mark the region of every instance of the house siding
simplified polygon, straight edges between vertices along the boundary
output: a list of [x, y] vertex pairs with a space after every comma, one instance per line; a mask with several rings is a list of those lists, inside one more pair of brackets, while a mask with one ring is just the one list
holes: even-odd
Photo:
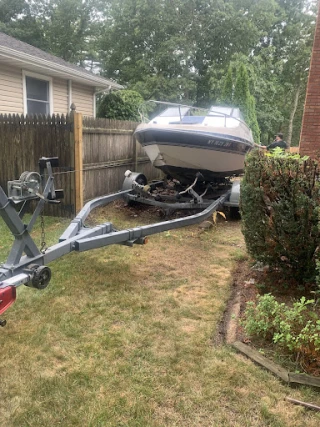
[[94, 96], [94, 89], [93, 87], [81, 85], [73, 82], [72, 85], [72, 101], [76, 107], [76, 111], [81, 113], [85, 116], [90, 116], [91, 118], [94, 114], [94, 108], [93, 104]]
[[68, 81], [63, 79], [53, 78], [52, 85], [53, 83], [53, 105], [54, 113], [57, 114], [65, 114], [69, 112], [68, 99]]
[[23, 98], [22, 75], [22, 70], [20, 69], [11, 67], [1, 63], [0, 70], [0, 113], [4, 113], [11, 114], [15, 113], [18, 114], [23, 114]]
[[[13, 67], [0, 63], [0, 114], [24, 114], [23, 85], [23, 70], [27, 72], [27, 70], [21, 68]], [[94, 114], [93, 97], [94, 93], [94, 87], [83, 85], [78, 83], [72, 82], [72, 102], [76, 105], [77, 111], [83, 113], [83, 115], [92, 117]], [[68, 80], [56, 77], [52, 77], [53, 111], [56, 114], [66, 114], [70, 112], [68, 93]], [[51, 77], [50, 74], [41, 74], [45, 77]]]

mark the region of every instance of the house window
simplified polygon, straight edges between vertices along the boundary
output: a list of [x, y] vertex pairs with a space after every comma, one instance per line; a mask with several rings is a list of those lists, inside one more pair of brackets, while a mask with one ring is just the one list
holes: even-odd
[[39, 75], [34, 75], [30, 73], [30, 75], [26, 74], [25, 75], [24, 85], [25, 89], [25, 114], [51, 114], [52, 110], [51, 105], [52, 105], [51, 94], [51, 79]]

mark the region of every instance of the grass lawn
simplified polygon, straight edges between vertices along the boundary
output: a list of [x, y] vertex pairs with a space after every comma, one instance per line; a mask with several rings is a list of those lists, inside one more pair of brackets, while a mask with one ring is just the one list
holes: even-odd
[[[22, 286], [18, 290], [17, 302], [5, 313], [8, 325], [0, 330], [1, 353], [0, 370], [0, 427], [49, 426], [184, 426], [307, 426], [315, 427], [320, 425], [320, 414], [295, 406], [283, 399], [287, 396], [319, 405], [319, 392], [308, 388], [290, 388], [225, 345], [216, 345], [214, 337], [230, 292], [232, 267], [247, 256], [239, 222], [221, 222], [212, 229], [204, 231], [195, 226], [151, 236], [146, 246], [112, 246], [83, 253], [73, 253], [52, 263], [52, 279], [47, 289], [40, 291]], [[90, 221], [106, 222], [110, 220], [117, 225], [126, 227], [158, 220], [147, 211], [126, 209], [117, 204], [107, 209], [101, 209]], [[58, 219], [46, 218], [47, 244], [55, 242], [68, 223]], [[0, 262], [5, 260], [11, 239], [5, 227], [0, 222]], [[40, 239], [39, 228], [35, 233], [37, 243]]]

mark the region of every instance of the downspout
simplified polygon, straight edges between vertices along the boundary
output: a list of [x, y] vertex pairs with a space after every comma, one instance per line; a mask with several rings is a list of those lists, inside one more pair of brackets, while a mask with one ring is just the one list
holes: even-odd
[[96, 92], [94, 92], [93, 97], [93, 117], [96, 118]]
[[68, 111], [67, 111], [68, 113], [71, 107], [72, 101], [72, 80], [69, 79], [68, 82]]

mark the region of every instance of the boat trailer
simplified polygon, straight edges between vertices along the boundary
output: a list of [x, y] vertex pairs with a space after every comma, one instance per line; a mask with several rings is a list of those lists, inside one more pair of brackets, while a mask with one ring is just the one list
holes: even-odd
[[[63, 190], [56, 190], [54, 184], [54, 176], [52, 168], [59, 166], [58, 158], [54, 157], [49, 158], [43, 157], [39, 160], [39, 172], [24, 172], [18, 180], [8, 182], [8, 197], [0, 185], [0, 214], [13, 236], [14, 240], [6, 262], [0, 265], [0, 316], [14, 303], [16, 296], [16, 287], [23, 285], [41, 290], [46, 288], [51, 278], [51, 271], [47, 264], [73, 251], [81, 252], [114, 244], [122, 244], [130, 246], [137, 244], [146, 244], [146, 236], [202, 222], [222, 205], [237, 206], [239, 198], [237, 184], [214, 200], [204, 201], [195, 194], [193, 188], [187, 189], [194, 198], [187, 205], [183, 202], [171, 205], [158, 200], [151, 200], [143, 196], [143, 192], [150, 195], [152, 186], [157, 186], [161, 181], [152, 182], [149, 186], [144, 175], [127, 171], [122, 190], [118, 192], [91, 200], [80, 211], [60, 237], [58, 243], [48, 248], [42, 247], [38, 248], [30, 234], [37, 219], [43, 210], [45, 203], [60, 203], [59, 199], [63, 198]], [[177, 218], [148, 225], [118, 230], [109, 221], [88, 229], [84, 222], [92, 210], [123, 198], [128, 201], [140, 202], [157, 206], [166, 206], [170, 209], [197, 208], [202, 211], [181, 218]], [[36, 206], [28, 223], [23, 223], [23, 218], [29, 206], [31, 201], [37, 201]], [[6, 320], [0, 319], [0, 326], [6, 326]], [[21, 205], [20, 210], [16, 206]]]

